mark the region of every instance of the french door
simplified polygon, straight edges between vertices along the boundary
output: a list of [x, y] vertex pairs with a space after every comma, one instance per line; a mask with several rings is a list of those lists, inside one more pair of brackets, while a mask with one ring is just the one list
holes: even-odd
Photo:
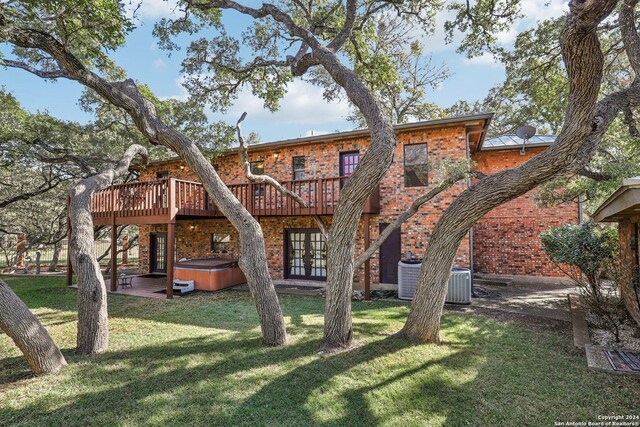
[[325, 280], [327, 275], [326, 268], [326, 243], [322, 234], [318, 229], [291, 229], [285, 231], [285, 278], [312, 280]]
[[167, 233], [151, 233], [150, 238], [150, 273], [167, 273]]

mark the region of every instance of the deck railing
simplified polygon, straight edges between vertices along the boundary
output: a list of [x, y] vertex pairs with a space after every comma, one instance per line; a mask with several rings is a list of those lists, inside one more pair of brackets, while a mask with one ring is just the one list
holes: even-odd
[[[92, 213], [95, 222], [105, 223], [118, 217], [118, 223], [124, 223], [128, 217], [133, 223], [134, 218], [144, 217], [148, 219], [178, 216], [216, 217], [224, 216], [209, 197], [201, 183], [170, 178], [161, 180], [137, 182], [115, 185], [95, 193], [92, 198]], [[301, 196], [308, 206], [302, 207], [290, 198], [285, 196], [269, 185], [257, 183], [229, 184], [228, 188], [253, 216], [332, 215], [337, 205], [342, 187], [346, 181], [345, 177], [310, 179], [281, 182], [283, 186]], [[377, 187], [363, 208], [365, 213], [379, 213], [379, 191]]]

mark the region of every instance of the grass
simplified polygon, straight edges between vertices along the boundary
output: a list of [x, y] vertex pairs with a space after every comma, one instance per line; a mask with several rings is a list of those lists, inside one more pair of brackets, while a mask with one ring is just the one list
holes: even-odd
[[407, 304], [390, 302], [354, 303], [355, 349], [325, 358], [314, 353], [322, 336], [323, 298], [281, 295], [291, 343], [278, 349], [261, 346], [257, 317], [249, 294], [238, 292], [203, 294], [171, 301], [109, 295], [110, 347], [108, 353], [88, 358], [75, 356], [76, 292], [64, 288], [62, 278], [42, 278], [5, 278], [8, 283], [41, 319], [63, 351], [70, 365], [58, 374], [32, 378], [21, 355], [6, 335], [0, 335], [0, 425], [101, 425], [211, 425], [322, 426], [391, 425], [478, 426], [553, 425], [554, 421], [596, 421], [598, 415], [638, 415], [640, 381], [586, 370], [584, 355], [565, 337], [532, 331], [513, 324], [470, 315], [446, 313], [443, 319], [443, 345], [409, 345], [390, 336], [401, 327], [408, 310]]

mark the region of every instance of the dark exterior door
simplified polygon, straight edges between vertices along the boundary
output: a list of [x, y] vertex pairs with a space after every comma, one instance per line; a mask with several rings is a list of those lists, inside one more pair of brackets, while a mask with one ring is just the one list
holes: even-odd
[[167, 273], [167, 233], [151, 233], [150, 238], [150, 273]]
[[285, 231], [285, 277], [289, 278], [309, 280], [326, 280], [326, 244], [323, 235], [316, 229], [292, 229]]
[[[380, 273], [380, 283], [397, 284], [398, 282], [398, 263], [401, 258], [401, 231], [399, 227], [391, 233], [381, 246], [379, 251]], [[389, 224], [380, 224], [380, 232], [381, 234], [388, 225]]]

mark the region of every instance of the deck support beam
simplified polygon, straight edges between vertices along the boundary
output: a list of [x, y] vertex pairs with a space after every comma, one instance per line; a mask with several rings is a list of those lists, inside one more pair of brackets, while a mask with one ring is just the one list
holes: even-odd
[[[370, 292], [370, 279], [371, 268], [370, 259], [367, 259], [364, 264], [364, 295], [365, 301], [371, 301]], [[370, 245], [370, 214], [364, 214], [364, 245], [365, 251]]]
[[117, 278], [117, 228], [114, 214], [111, 227], [111, 260], [110, 258], [111, 269], [110, 290], [113, 292], [117, 292], [118, 287]]
[[166, 249], [167, 257], [166, 264], [167, 268], [166, 283], [166, 291], [167, 299], [173, 299], [173, 288], [174, 266], [175, 250], [174, 252], [175, 238], [175, 222], [171, 222], [167, 224], [167, 251]]

